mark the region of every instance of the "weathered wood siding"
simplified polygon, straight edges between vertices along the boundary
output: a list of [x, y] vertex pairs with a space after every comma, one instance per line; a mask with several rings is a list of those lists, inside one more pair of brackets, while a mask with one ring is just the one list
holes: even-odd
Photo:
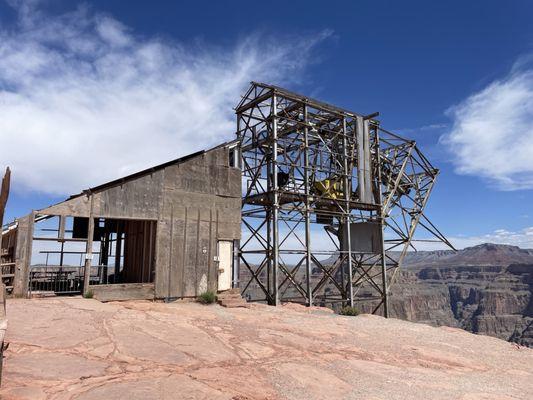
[[217, 264], [215, 260], [218, 239], [240, 239], [241, 193], [241, 174], [239, 169], [229, 167], [227, 148], [219, 148], [189, 160], [181, 164], [166, 167], [163, 191], [163, 203], [161, 208], [157, 234], [156, 297], [187, 297], [196, 296], [207, 289], [216, 290], [218, 279]]
[[99, 193], [95, 198], [95, 204], [94, 213], [95, 217], [118, 218], [152, 219], [157, 221], [159, 214], [159, 207], [162, 196], [162, 191], [165, 169], [153, 172], [153, 173], [105, 190]]
[[[149, 220], [157, 221], [155, 252], [155, 294], [156, 298], [196, 296], [207, 289], [216, 290], [218, 279], [217, 264], [214, 260], [217, 249], [217, 241], [221, 239], [228, 240], [240, 239], [241, 229], [241, 170], [229, 166], [229, 154], [226, 148], [220, 147], [184, 161], [110, 187], [93, 192], [93, 216], [105, 218]], [[18, 277], [18, 294], [27, 289], [28, 268], [31, 256], [31, 247], [27, 247], [33, 233], [33, 225], [26, 216], [19, 220], [19, 243], [17, 251], [21, 272]], [[90, 195], [82, 195], [38, 211], [38, 214], [89, 217], [91, 213]]]
[[80, 196], [51, 206], [43, 209], [39, 210], [39, 213], [43, 215], [75, 216], [82, 217], [89, 217], [90, 213], [90, 201], [88, 196]]
[[32, 213], [24, 217], [18, 219], [17, 236], [17, 244], [15, 252], [15, 268], [14, 287], [13, 294], [17, 297], [27, 297], [29, 280], [29, 268], [31, 260], [33, 231], [34, 223], [34, 214]]
[[[159, 213], [159, 206], [161, 201], [164, 173], [164, 169], [106, 189], [100, 192], [94, 193], [93, 214], [96, 217], [123, 219], [150, 219], [157, 220]], [[58, 215], [84, 217], [89, 217], [90, 213], [90, 201], [88, 195], [82, 195], [38, 211], [41, 214]]]
[[92, 292], [94, 298], [103, 302], [129, 300], [150, 300], [154, 298], [154, 284], [150, 283], [131, 283], [127, 284], [93, 285], [89, 286], [89, 291]]

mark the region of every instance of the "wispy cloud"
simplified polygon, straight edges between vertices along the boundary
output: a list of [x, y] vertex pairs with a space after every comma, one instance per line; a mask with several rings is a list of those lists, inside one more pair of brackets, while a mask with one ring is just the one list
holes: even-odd
[[57, 194], [66, 194], [191, 152], [233, 138], [235, 131], [233, 109], [250, 80], [261, 80], [282, 84], [291, 82], [291, 76], [300, 75], [308, 64], [312, 50], [331, 33], [326, 32], [304, 37], [284, 38], [253, 35], [228, 48], [219, 48], [197, 44], [192, 46], [159, 38], [143, 38], [115, 19], [83, 7], [74, 12], [54, 17], [47, 15], [32, 2], [12, 2], [20, 15], [15, 29], [0, 28], [0, 166], [12, 166], [15, 188]]
[[479, 92], [472, 95], [447, 111], [453, 121], [453, 125], [449, 133], [443, 136], [441, 142], [448, 146], [452, 153], [457, 173], [479, 176], [487, 180], [499, 190], [533, 189], [533, 75], [532, 58], [523, 57], [505, 78], [495, 81]]

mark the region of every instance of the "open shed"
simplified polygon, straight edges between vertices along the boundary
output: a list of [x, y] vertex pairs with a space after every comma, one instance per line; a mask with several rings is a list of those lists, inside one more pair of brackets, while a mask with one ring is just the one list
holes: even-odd
[[35, 211], [7, 226], [2, 233], [2, 278], [13, 296], [28, 297], [32, 292], [83, 293], [104, 300], [195, 297], [207, 290], [229, 290], [233, 283], [234, 249], [238, 249], [241, 232], [241, 170], [234, 166], [236, 143], [231, 142], [186, 156], [84, 191], [60, 203]]

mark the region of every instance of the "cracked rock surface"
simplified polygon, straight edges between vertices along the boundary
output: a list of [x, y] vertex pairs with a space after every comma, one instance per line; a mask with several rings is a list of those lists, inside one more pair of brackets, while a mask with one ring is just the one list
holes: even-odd
[[267, 400], [282, 399], [462, 399], [466, 400], [497, 399], [533, 399], [533, 350], [490, 337], [474, 335], [458, 329], [441, 328], [367, 315], [352, 317], [337, 316], [323, 309], [289, 305], [277, 308], [260, 305], [236, 309], [179, 302], [169, 304], [137, 301], [104, 304], [92, 299], [66, 297], [62, 298], [7, 300], [9, 326], [6, 339], [11, 345], [6, 352], [1, 399], [91, 400], [102, 399], [153, 400], [189, 399]]

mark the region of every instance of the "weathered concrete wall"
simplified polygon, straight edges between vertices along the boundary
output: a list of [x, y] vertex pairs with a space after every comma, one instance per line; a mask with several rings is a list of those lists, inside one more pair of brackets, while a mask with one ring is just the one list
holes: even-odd
[[183, 297], [196, 296], [207, 289], [216, 290], [218, 279], [218, 265], [214, 260], [217, 250], [217, 240], [222, 239], [232, 240], [240, 238], [241, 206], [241, 171], [229, 166], [227, 149], [219, 148], [189, 160], [181, 164], [172, 166], [165, 169], [163, 196], [157, 235], [158, 240], [156, 270], [156, 297]]

